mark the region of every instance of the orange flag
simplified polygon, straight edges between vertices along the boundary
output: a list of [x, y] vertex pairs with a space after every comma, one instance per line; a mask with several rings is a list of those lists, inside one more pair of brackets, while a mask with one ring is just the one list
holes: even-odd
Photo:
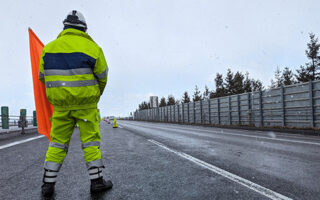
[[29, 34], [29, 38], [30, 52], [32, 72], [35, 103], [37, 119], [38, 131], [39, 133], [44, 135], [50, 140], [51, 121], [49, 120], [53, 113], [53, 107], [49, 102], [46, 96], [46, 89], [44, 84], [38, 79], [39, 75], [39, 63], [41, 55], [41, 52], [44, 46], [43, 44], [32, 30], [29, 28], [28, 30]]

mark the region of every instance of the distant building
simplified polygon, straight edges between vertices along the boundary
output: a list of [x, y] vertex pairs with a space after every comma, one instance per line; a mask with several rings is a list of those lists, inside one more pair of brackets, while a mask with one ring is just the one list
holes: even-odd
[[155, 108], [159, 106], [158, 101], [158, 96], [150, 96], [150, 106], [151, 108]]

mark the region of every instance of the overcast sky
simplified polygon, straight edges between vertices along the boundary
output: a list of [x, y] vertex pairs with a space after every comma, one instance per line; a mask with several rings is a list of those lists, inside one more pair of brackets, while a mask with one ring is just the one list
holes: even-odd
[[34, 108], [34, 102], [27, 27], [31, 27], [45, 45], [55, 39], [63, 27], [62, 22], [68, 12], [74, 9], [81, 11], [85, 16], [88, 26], [88, 34], [103, 48], [109, 67], [109, 75], [108, 84], [99, 104], [103, 116], [110, 115], [126, 115], [135, 110], [140, 102], [148, 99], [149, 95], [166, 96], [170, 94], [180, 98], [185, 90], [192, 94], [196, 83], [203, 92], [204, 85], [208, 85], [210, 89], [214, 89], [214, 77], [217, 72], [225, 74], [227, 68], [244, 72], [248, 71], [251, 77], [261, 80], [266, 86], [270, 85], [270, 81], [277, 66], [281, 68], [287, 66], [292, 69], [296, 69], [307, 61], [305, 54], [306, 44], [309, 40], [308, 33], [312, 32], [320, 37], [320, 18], [319, 11], [320, 1], [268, 0], [235, 1], [193, 0], [125, 0], [83, 1], [75, 0], [61, 1], [57, 0], [53, 1], [34, 0], [30, 1], [0, 0], [1, 37], [0, 59], [1, 63], [0, 72], [0, 106], [9, 106], [11, 114], [18, 114], [20, 108], [27, 108], [29, 116]]

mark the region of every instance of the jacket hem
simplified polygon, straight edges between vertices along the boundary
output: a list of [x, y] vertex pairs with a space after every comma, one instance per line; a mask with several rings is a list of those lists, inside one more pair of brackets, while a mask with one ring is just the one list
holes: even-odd
[[90, 104], [77, 105], [61, 106], [53, 105], [54, 109], [54, 111], [59, 111], [74, 110], [90, 109], [92, 109], [97, 108], [97, 103], [94, 103]]

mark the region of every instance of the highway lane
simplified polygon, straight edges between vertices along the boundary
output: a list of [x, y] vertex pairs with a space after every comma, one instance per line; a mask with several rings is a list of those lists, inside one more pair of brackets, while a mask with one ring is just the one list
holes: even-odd
[[[280, 194], [283, 199], [319, 199], [319, 175], [319, 147], [320, 139], [316, 137], [238, 130], [233, 130], [192, 126], [126, 121], [118, 121], [119, 129], [113, 129], [111, 125], [101, 121], [100, 127], [102, 139], [101, 148], [105, 165], [104, 176], [111, 179], [115, 187], [107, 193], [96, 195], [90, 195], [89, 190], [90, 184], [86, 170], [79, 139], [79, 130], [75, 129], [70, 145], [68, 154], [58, 176], [54, 199], [216, 199], [271, 199], [262, 191], [272, 194]], [[0, 138], [0, 172], [0, 189], [1, 199], [41, 199], [40, 190], [43, 171], [43, 161], [48, 144], [48, 140], [44, 137], [31, 139], [38, 136], [35, 134], [3, 139]], [[249, 186], [241, 185], [242, 181], [253, 185]], [[29, 140], [23, 143], [18, 143], [25, 140]]]
[[286, 133], [281, 133], [261, 131], [254, 131], [194, 126], [130, 121], [122, 121], [118, 123], [125, 128], [148, 139], [154, 140], [172, 149], [185, 153], [212, 165], [264, 187], [288, 197], [295, 199], [320, 199], [319, 177], [320, 169], [320, 138], [316, 136], [308, 136]]

